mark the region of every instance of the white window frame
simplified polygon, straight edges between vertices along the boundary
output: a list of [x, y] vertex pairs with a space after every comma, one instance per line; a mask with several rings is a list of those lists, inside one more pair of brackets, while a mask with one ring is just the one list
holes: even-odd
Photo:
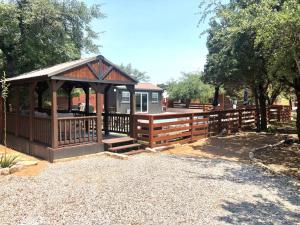
[[[154, 103], [158, 103], [159, 101], [159, 93], [157, 92], [152, 92], [151, 95], [151, 102]], [[157, 96], [157, 98], [153, 98], [153, 94], [156, 94]]]
[[[140, 97], [141, 101], [140, 99], [141, 110], [139, 111], [136, 109], [137, 114], [138, 113], [142, 113], [140, 114], [144, 113], [148, 113], [149, 111], [149, 93], [147, 92], [137, 92], [134, 94], [138, 95], [136, 94], [141, 94], [141, 99]], [[143, 112], [142, 111], [142, 94], [146, 94], [147, 96], [147, 111]]]
[[[130, 103], [130, 92], [128, 91], [121, 91], [121, 103]], [[128, 94], [128, 100], [124, 100], [123, 98], [123, 94], [126, 94], [124, 93]]]

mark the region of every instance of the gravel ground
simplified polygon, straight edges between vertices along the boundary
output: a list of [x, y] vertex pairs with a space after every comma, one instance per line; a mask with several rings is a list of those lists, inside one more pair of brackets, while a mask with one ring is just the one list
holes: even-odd
[[300, 224], [300, 185], [296, 180], [283, 176], [273, 176], [251, 165], [217, 159], [190, 158], [161, 154], [143, 154], [130, 157], [128, 160], [121, 160], [100, 156], [93, 156], [76, 160], [51, 164], [37, 177], [20, 177], [13, 175], [0, 178], [0, 224], [115, 224], [274, 224]]

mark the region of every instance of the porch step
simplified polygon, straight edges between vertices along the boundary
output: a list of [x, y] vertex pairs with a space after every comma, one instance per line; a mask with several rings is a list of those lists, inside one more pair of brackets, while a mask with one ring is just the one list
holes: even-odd
[[126, 142], [132, 142], [137, 141], [133, 138], [129, 137], [119, 137], [117, 138], [112, 138], [103, 140], [103, 143], [110, 145], [121, 143]]
[[115, 147], [111, 147], [107, 149], [109, 150], [107, 151], [118, 152], [134, 148], [139, 148], [141, 145], [137, 143], [132, 143], [134, 144], [128, 144]]
[[146, 152], [144, 149], [140, 149], [138, 150], [134, 150], [127, 152], [123, 153], [128, 156], [129, 156], [138, 154]]

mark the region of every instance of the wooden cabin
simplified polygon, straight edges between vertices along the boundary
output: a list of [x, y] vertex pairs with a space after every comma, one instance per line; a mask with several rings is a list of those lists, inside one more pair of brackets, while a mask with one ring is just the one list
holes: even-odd
[[[100, 56], [77, 60], [60, 64], [47, 68], [34, 71], [16, 76], [7, 80], [10, 84], [9, 92], [9, 96], [7, 100], [7, 145], [16, 150], [51, 161], [62, 158], [94, 153], [99, 152], [104, 150], [104, 143], [110, 131], [131, 135], [133, 131], [132, 118], [135, 113], [135, 85], [137, 81], [117, 66], [112, 63], [104, 57]], [[109, 114], [108, 109], [109, 97], [108, 90], [115, 86], [125, 86], [130, 93], [130, 114], [126, 115]], [[74, 110], [71, 106], [71, 93], [74, 88], [82, 88], [86, 94], [85, 103], [86, 106], [84, 111]], [[61, 108], [57, 101], [59, 93], [64, 92], [68, 97], [68, 107], [64, 109]], [[91, 92], [96, 95], [96, 109], [90, 113], [89, 98]], [[0, 111], [2, 119], [3, 117], [3, 107]], [[3, 137], [3, 124], [2, 122], [1, 136]]]

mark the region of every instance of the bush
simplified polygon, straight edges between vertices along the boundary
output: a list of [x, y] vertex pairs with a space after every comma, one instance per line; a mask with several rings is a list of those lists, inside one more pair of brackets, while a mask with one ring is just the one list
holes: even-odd
[[17, 162], [18, 155], [5, 155], [5, 154], [1, 156], [0, 159], [0, 167], [3, 168], [7, 168], [7, 167], [9, 168], [16, 164]]

